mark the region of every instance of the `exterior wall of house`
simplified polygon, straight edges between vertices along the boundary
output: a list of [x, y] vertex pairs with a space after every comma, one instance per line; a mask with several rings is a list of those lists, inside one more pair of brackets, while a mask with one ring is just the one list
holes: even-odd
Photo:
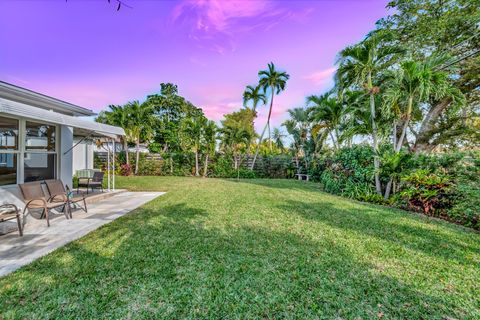
[[72, 144], [76, 145], [72, 151], [73, 157], [72, 173], [74, 176], [77, 170], [88, 169], [93, 169], [94, 161], [94, 144], [90, 141], [83, 141], [78, 143], [81, 138], [75, 138]]
[[72, 170], [73, 158], [72, 147], [74, 142], [73, 135], [73, 129], [74, 128], [62, 125], [60, 128], [60, 136], [61, 136], [59, 153], [60, 157], [60, 169], [58, 175], [62, 182], [72, 188], [72, 176], [73, 178]]

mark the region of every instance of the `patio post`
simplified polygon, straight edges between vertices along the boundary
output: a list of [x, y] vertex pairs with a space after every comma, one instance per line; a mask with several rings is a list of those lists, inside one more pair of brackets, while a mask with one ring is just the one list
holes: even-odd
[[112, 174], [112, 186], [114, 192], [115, 190], [115, 164], [116, 146], [115, 139], [112, 139], [113, 145], [113, 157]]
[[109, 193], [110, 191], [110, 149], [109, 142], [107, 139], [107, 189]]

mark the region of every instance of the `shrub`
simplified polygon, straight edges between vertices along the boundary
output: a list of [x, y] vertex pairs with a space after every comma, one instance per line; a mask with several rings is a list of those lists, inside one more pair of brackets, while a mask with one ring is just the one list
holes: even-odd
[[123, 163], [125, 164], [121, 164], [119, 170], [119, 174], [123, 176], [130, 176], [132, 173], [132, 169], [130, 165]]
[[446, 209], [450, 209], [454, 203], [454, 184], [449, 176], [431, 173], [427, 170], [422, 169], [414, 172], [402, 178], [404, 184], [400, 195], [406, 202], [409, 210], [420, 211], [428, 215], [445, 215]]
[[141, 175], [158, 176], [162, 175], [162, 173], [163, 161], [155, 160], [144, 159], [144, 160], [139, 162], [139, 169], [138, 174]]

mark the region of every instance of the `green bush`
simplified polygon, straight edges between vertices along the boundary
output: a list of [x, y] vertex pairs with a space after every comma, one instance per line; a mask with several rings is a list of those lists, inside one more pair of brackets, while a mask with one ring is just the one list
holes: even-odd
[[427, 215], [442, 216], [446, 215], [446, 210], [447, 210], [453, 207], [455, 195], [455, 186], [452, 180], [449, 176], [432, 173], [424, 169], [420, 169], [402, 178], [402, 192], [400, 193], [400, 197], [405, 200], [408, 209], [422, 212]]
[[143, 161], [139, 162], [139, 166], [138, 175], [147, 176], [158, 176], [162, 175], [163, 171], [162, 170], [163, 165], [163, 161], [155, 160], [144, 159]]

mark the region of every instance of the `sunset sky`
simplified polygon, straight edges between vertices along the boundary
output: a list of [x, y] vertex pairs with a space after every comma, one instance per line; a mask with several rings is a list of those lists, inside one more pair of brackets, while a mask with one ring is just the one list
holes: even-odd
[[[277, 127], [285, 118], [286, 109], [302, 106], [307, 95], [321, 93], [331, 87], [336, 55], [341, 49], [362, 39], [374, 26], [375, 21], [388, 14], [386, 7], [387, 0], [330, 0], [288, 1], [251, 0], [231, 1], [224, 0], [156, 1], [122, 0], [132, 8], [124, 6], [117, 13], [114, 1], [110, 4], [105, 0], [71, 0], [29, 1], [1, 0], [0, 5], [0, 80], [59, 98], [98, 111], [111, 104], [123, 104], [130, 100], [143, 100], [147, 95], [159, 91], [160, 82], [172, 82], [178, 85], [180, 93], [197, 106], [201, 107], [209, 118], [219, 120], [225, 114], [239, 109], [242, 104], [242, 93], [246, 85], [258, 83], [258, 70], [266, 68], [268, 62], [273, 61], [277, 67], [287, 71], [291, 75], [286, 91], [279, 96], [274, 106], [273, 123]], [[265, 119], [267, 108], [260, 108], [259, 124]]]

